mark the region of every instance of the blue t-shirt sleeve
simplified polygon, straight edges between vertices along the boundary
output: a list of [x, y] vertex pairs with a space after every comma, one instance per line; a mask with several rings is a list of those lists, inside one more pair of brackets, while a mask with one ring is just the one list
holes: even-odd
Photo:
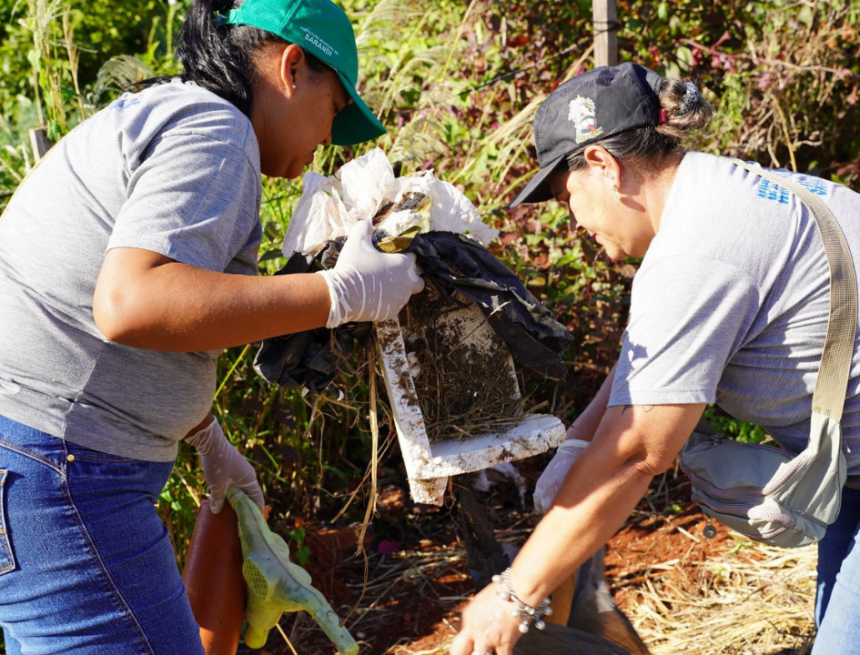
[[157, 140], [146, 157], [131, 175], [126, 199], [118, 215], [107, 248], [129, 247], [151, 250], [177, 261], [209, 270], [251, 273], [260, 237], [260, 179], [244, 151], [235, 145], [196, 134], [167, 134]]
[[642, 405], [710, 403], [715, 401], [717, 387], [727, 363], [747, 339], [761, 303], [759, 290], [750, 277], [731, 264], [717, 260], [687, 257], [667, 259], [648, 265], [647, 259], [634, 281], [629, 324], [624, 335], [609, 405]]

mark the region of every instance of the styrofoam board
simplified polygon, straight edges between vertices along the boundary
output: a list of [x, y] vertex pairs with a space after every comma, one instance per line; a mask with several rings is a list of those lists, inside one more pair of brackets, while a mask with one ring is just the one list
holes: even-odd
[[564, 439], [565, 429], [561, 421], [555, 417], [543, 415], [524, 416], [522, 421], [493, 434], [484, 434], [465, 440], [454, 440], [431, 443], [427, 436], [412, 377], [405, 344], [399, 322], [396, 318], [376, 325], [387, 391], [413, 498], [417, 502], [441, 505], [448, 477], [479, 470], [503, 463], [543, 453], [556, 446]]

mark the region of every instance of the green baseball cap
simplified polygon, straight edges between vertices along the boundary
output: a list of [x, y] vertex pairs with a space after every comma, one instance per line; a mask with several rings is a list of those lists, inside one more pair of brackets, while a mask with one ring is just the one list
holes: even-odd
[[358, 58], [354, 31], [351, 23], [344, 11], [330, 0], [247, 0], [237, 9], [230, 10], [221, 20], [221, 24], [246, 25], [264, 30], [300, 46], [315, 56], [335, 71], [354, 102], [335, 117], [332, 128], [332, 143], [336, 145], [352, 145], [373, 139], [385, 134], [386, 130], [356, 91], [358, 76]]

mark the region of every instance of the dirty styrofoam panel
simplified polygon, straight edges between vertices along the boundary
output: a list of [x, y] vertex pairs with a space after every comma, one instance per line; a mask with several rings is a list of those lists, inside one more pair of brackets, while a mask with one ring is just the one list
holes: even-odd
[[423, 416], [417, 401], [417, 396], [411, 374], [404, 341], [401, 334], [399, 321], [396, 317], [390, 320], [377, 323], [376, 328], [385, 375], [384, 379], [406, 469], [410, 480], [421, 477], [430, 478], [435, 476], [423, 474], [430, 462], [430, 444], [426, 434]]
[[443, 504], [444, 494], [448, 485], [449, 478], [445, 477], [425, 479], [410, 478], [410, 493], [414, 502], [424, 504], [430, 504], [440, 506]]
[[[454, 346], [446, 354], [456, 351], [459, 357], [467, 359], [472, 355], [494, 353], [492, 367], [494, 372], [501, 372], [502, 376], [494, 385], [498, 395], [517, 400], [521, 398], [515, 365], [507, 347], [493, 329], [478, 305], [455, 291], [452, 295], [458, 304], [446, 306], [438, 292], [428, 286], [407, 305], [405, 323], [400, 321], [400, 329], [408, 352], [416, 343], [428, 343], [428, 332], [432, 335], [430, 340]], [[410, 320], [416, 302], [423, 303], [424, 313], [430, 308], [433, 314], [432, 319]], [[413, 352], [406, 353], [411, 365], [410, 373], [414, 379], [422, 374], [417, 357], [413, 359]], [[483, 383], [478, 377], [467, 382], [467, 388], [459, 389], [464, 395], [477, 394], [476, 388]], [[437, 352], [440, 357], [446, 353]]]
[[444, 441], [431, 444], [432, 459], [424, 471], [435, 476], [449, 476], [478, 471], [502, 463], [518, 460], [545, 452], [551, 448], [557, 447], [564, 439], [566, 431], [561, 421], [555, 417], [544, 415], [528, 415], [523, 417], [521, 422], [497, 433], [480, 435], [464, 441]]
[[[429, 442], [412, 377], [409, 359], [399, 321], [395, 319], [378, 323], [376, 327], [388, 395], [413, 498], [416, 502], [441, 505], [449, 476], [478, 471], [502, 463], [537, 455], [557, 446], [565, 437], [565, 428], [560, 420], [552, 416], [538, 415], [524, 416], [520, 422], [500, 430], [496, 433], [477, 436], [471, 439]], [[482, 324], [489, 329], [478, 309], [474, 320], [479, 321], [469, 333], [469, 339], [481, 339]], [[516, 381], [512, 361], [500, 363], [511, 368], [514, 385]]]

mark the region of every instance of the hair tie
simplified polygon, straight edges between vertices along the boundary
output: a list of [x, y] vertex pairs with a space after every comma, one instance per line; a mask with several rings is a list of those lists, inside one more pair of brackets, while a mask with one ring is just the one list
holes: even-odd
[[682, 100], [682, 107], [676, 113], [676, 115], [683, 115], [695, 109], [698, 103], [699, 97], [698, 87], [692, 82], [685, 82], [685, 93]]

